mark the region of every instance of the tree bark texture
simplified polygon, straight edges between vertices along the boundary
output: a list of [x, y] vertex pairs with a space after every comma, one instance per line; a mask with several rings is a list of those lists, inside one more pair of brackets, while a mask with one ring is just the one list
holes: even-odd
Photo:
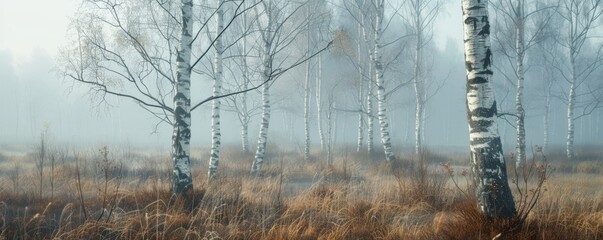
[[191, 65], [192, 25], [193, 27], [192, 11], [193, 5], [192, 0], [181, 0], [182, 4], [181, 8], [182, 14], [182, 18], [180, 42], [177, 59], [177, 74], [174, 101], [174, 127], [172, 139], [172, 154], [173, 164], [172, 191], [177, 194], [188, 192], [193, 186], [190, 165], [190, 140], [191, 136], [190, 89]]
[[376, 17], [375, 40], [374, 61], [376, 78], [377, 94], [378, 116], [381, 135], [381, 141], [383, 145], [386, 160], [390, 161], [396, 159], [392, 149], [391, 140], [389, 130], [389, 124], [387, 116], [385, 93], [384, 72], [381, 53], [382, 49], [382, 45], [381, 41], [384, 12], [384, 0], [376, 0], [377, 12]]
[[502, 150], [502, 145], [496, 121], [497, 117], [497, 107], [491, 83], [493, 73], [491, 69], [492, 59], [492, 52], [490, 48], [490, 25], [488, 17], [488, 0], [462, 0], [462, 9], [464, 24], [464, 39], [467, 80], [467, 109], [469, 129], [471, 160], [475, 179], [476, 195], [478, 205], [483, 214], [491, 218], [510, 218], [515, 214], [516, 210], [511, 191], [508, 182], [504, 156]]
[[[209, 179], [215, 178], [219, 162], [221, 143], [220, 118], [220, 111], [221, 99], [212, 99], [212, 126], [211, 132], [212, 144], [210, 153], [210, 157], [208, 175]], [[217, 35], [214, 45], [216, 52], [214, 62], [214, 75], [213, 96], [220, 96], [222, 91], [223, 65], [222, 58], [223, 50], [222, 37]], [[217, 3], [218, 8], [216, 13], [217, 23], [216, 35], [220, 33], [224, 30], [223, 19], [222, 0], [218, 0]]]
[[518, 165], [524, 163], [526, 159], [525, 130], [525, 112], [523, 106], [523, 101], [524, 79], [525, 74], [524, 69], [525, 43], [525, 4], [523, 0], [517, 0], [515, 25], [516, 35], [516, 44], [515, 48], [516, 62], [516, 75], [517, 79], [516, 86], [516, 92], [515, 107], [517, 120], [516, 121], [516, 164]]
[[[258, 139], [258, 141], [255, 155], [255, 159], [253, 163], [251, 173], [257, 173], [261, 170], [264, 160], [267, 142], [267, 138], [269, 127], [271, 107], [270, 104], [270, 84], [263, 84], [262, 89], [262, 117]], [[264, 48], [262, 52], [263, 68], [264, 68], [262, 81], [267, 83], [271, 76], [271, 56], [270, 56], [272, 47], [271, 44], [271, 36], [263, 36]], [[265, 35], [271, 35], [271, 23], [268, 23], [268, 27]]]

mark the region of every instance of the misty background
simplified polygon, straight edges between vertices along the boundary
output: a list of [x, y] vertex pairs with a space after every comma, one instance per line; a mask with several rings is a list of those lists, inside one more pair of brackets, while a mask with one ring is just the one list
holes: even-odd
[[[56, 71], [57, 57], [60, 48], [64, 47], [70, 17], [76, 12], [78, 2], [73, 0], [47, 1], [41, 0], [23, 1], [0, 0], [0, 129], [0, 145], [4, 148], [35, 145], [44, 129], [48, 129], [50, 140], [56, 143], [79, 146], [120, 145], [159, 148], [169, 152], [172, 130], [171, 126], [162, 124], [131, 101], [109, 97], [107, 104], [97, 104], [93, 102], [86, 86], [75, 85]], [[426, 147], [434, 149], [451, 147], [463, 150], [468, 148], [468, 131], [465, 108], [465, 72], [463, 59], [462, 27], [460, 6], [455, 1], [445, 4], [435, 23], [434, 35], [426, 55], [432, 64], [430, 76], [432, 97], [427, 104], [424, 142]], [[274, 105], [269, 141], [281, 145], [303, 146], [303, 67], [299, 67], [277, 80], [273, 85]], [[410, 152], [414, 142], [414, 96], [410, 84], [401, 88], [387, 99], [393, 148], [397, 153]], [[355, 69], [344, 55], [333, 50], [323, 53], [324, 80], [338, 86], [334, 88], [335, 104], [338, 109], [351, 109], [356, 103], [353, 96], [356, 92], [351, 84], [356, 78]], [[526, 79], [526, 142], [529, 147], [543, 143], [543, 94], [534, 72], [528, 72]], [[594, 145], [603, 143], [600, 121], [603, 111], [597, 110], [591, 115], [576, 121], [576, 145]], [[192, 148], [209, 147], [211, 114], [210, 103], [192, 112]], [[337, 110], [335, 145], [354, 145], [356, 141], [357, 114]], [[566, 131], [566, 107], [562, 99], [552, 99], [550, 145], [561, 145], [565, 143]], [[514, 104], [514, 85], [495, 70], [495, 82], [500, 112], [512, 112]], [[222, 115], [222, 137], [224, 144], [240, 144], [240, 125], [236, 119], [236, 113], [224, 111]], [[390, 89], [402, 81], [410, 79], [411, 56], [401, 56], [399, 70], [385, 73], [385, 79]], [[353, 37], [355, 25], [340, 9], [334, 8], [332, 28], [345, 30]], [[505, 119], [499, 119], [499, 128], [505, 149], [515, 148], [515, 129]], [[211, 95], [211, 77], [191, 79], [195, 89], [203, 89], [202, 93], [193, 94], [193, 103]], [[315, 104], [311, 104], [311, 136], [314, 146], [318, 144]], [[255, 115], [250, 124], [250, 142], [253, 147], [258, 131], [259, 115]], [[391, 36], [405, 29], [392, 27], [387, 34]], [[259, 92], [251, 92], [250, 99], [259, 99]]]

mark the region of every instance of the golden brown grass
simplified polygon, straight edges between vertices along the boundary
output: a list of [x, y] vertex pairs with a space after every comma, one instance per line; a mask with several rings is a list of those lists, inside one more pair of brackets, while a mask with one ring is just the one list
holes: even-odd
[[[263, 176], [253, 176], [248, 173], [250, 159], [246, 154], [229, 149], [225, 152], [220, 167], [219, 178], [207, 183], [207, 169], [203, 165], [195, 167], [195, 190], [183, 198], [173, 197], [169, 191], [169, 172], [163, 168], [155, 169], [124, 170], [128, 175], [115, 175], [106, 182], [95, 173], [93, 160], [82, 159], [79, 166], [82, 177], [80, 182], [75, 181], [76, 165], [70, 161], [57, 168], [58, 178], [54, 195], [47, 190], [42, 197], [36, 195], [35, 173], [25, 167], [21, 170], [18, 188], [14, 188], [9, 174], [0, 175], [0, 239], [494, 239], [603, 239], [603, 193], [601, 172], [555, 173], [545, 183], [546, 190], [524, 222], [513, 219], [505, 221], [488, 220], [480, 214], [473, 199], [469, 198], [453, 185], [447, 171], [435, 164], [417, 171], [412, 159], [391, 163], [365, 159], [362, 154], [339, 155], [334, 166], [326, 166], [317, 152], [312, 163], [303, 162], [300, 157], [292, 153], [274, 152]], [[452, 176], [462, 179], [461, 170], [456, 170]], [[110, 190], [120, 186], [117, 191], [104, 191], [103, 185]], [[143, 173], [145, 178], [138, 178], [136, 173]]]

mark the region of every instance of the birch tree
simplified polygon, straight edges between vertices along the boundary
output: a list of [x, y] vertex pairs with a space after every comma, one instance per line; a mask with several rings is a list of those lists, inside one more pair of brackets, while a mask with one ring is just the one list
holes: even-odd
[[[315, 50], [315, 46], [321, 42], [322, 33], [324, 31], [328, 32], [329, 14], [325, 9], [325, 2], [322, 0], [308, 0], [305, 7], [306, 17], [302, 20], [305, 21], [306, 32], [305, 45], [306, 56]], [[310, 98], [312, 94], [311, 89], [312, 67], [313, 63], [311, 59], [305, 62], [304, 99], [304, 135], [305, 139], [304, 144], [304, 158], [306, 161], [310, 160], [310, 150], [311, 146], [310, 129]], [[321, 115], [320, 109], [321, 111], [320, 95], [322, 63], [319, 55], [316, 65], [316, 73], [315, 80], [316, 90], [317, 112], [318, 130], [321, 146], [324, 144], [324, 137], [322, 132]]]
[[511, 191], [508, 184], [505, 161], [502, 149], [502, 145], [496, 121], [497, 117], [497, 105], [491, 84], [492, 72], [492, 53], [490, 43], [490, 27], [488, 9], [488, 1], [476, 0], [462, 0], [462, 10], [464, 25], [464, 41], [467, 82], [467, 112], [468, 116], [471, 159], [475, 180], [477, 202], [481, 212], [490, 218], [510, 218], [515, 214], [516, 210]]
[[[556, 14], [551, 14], [546, 11], [533, 12], [536, 26], [542, 26], [539, 34], [535, 36], [534, 45], [532, 48], [526, 48], [530, 57], [526, 61], [527, 66], [535, 66], [535, 70], [531, 71], [534, 80], [540, 80], [537, 90], [545, 95], [538, 95], [543, 99], [543, 103], [542, 107], [543, 111], [542, 122], [543, 129], [542, 138], [542, 151], [547, 152], [550, 139], [550, 116], [554, 109], [551, 108], [552, 102], [556, 96], [554, 96], [553, 87], [559, 84], [559, 79], [555, 69], [556, 59], [564, 59], [563, 51], [558, 46], [557, 42], [561, 33], [558, 30], [558, 26], [562, 25], [562, 22]], [[549, 5], [546, 2], [538, 6]], [[544, 22], [548, 24], [539, 24]]]
[[[245, 89], [249, 89], [252, 85], [251, 81], [254, 75], [250, 62], [257, 58], [253, 48], [249, 46], [254, 42], [253, 27], [255, 23], [254, 14], [251, 12], [245, 12], [239, 20], [233, 23], [234, 27], [231, 26], [230, 31], [233, 39], [229, 41], [229, 48], [223, 50], [231, 55], [223, 57], [231, 60], [225, 66], [231, 74], [227, 77], [231, 80], [224, 83], [230, 85], [225, 87], [229, 88], [233, 92], [244, 91], [240, 94], [234, 95], [225, 98], [224, 106], [223, 110], [233, 112], [236, 114], [241, 126], [241, 147], [244, 152], [249, 152], [249, 125], [253, 116], [257, 115], [260, 107], [249, 94]], [[250, 6], [252, 1], [246, 1], [244, 6]]]
[[[209, 180], [215, 177], [219, 161], [221, 143], [220, 122], [220, 110], [221, 100], [218, 98], [212, 100], [212, 108], [211, 145], [208, 175]], [[220, 96], [222, 89], [223, 67], [222, 57], [224, 49], [222, 42], [222, 36], [216, 36], [214, 46], [215, 50], [214, 63], [214, 73], [213, 92], [213, 96]], [[224, 28], [223, 17], [224, 17], [223, 6], [224, 0], [217, 0], [216, 14], [216, 34], [222, 33]]]
[[[223, 96], [212, 96], [194, 105], [191, 104], [191, 83], [192, 71], [205, 57], [214, 44], [215, 38], [202, 46], [193, 58], [193, 43], [200, 40], [199, 36], [208, 23], [195, 15], [192, 0], [142, 2], [136, 1], [89, 0], [83, 2], [79, 12], [72, 22], [72, 43], [61, 52], [61, 72], [67, 78], [89, 87], [91, 96], [101, 102], [109, 101], [109, 96], [131, 100], [158, 119], [159, 123], [166, 123], [172, 127], [172, 160], [173, 164], [172, 183], [172, 192], [178, 194], [189, 192], [193, 186], [190, 165], [191, 113], [197, 107], [212, 100]], [[229, 22], [233, 21], [243, 12], [247, 10], [238, 5]], [[195, 22], [201, 23], [195, 29]]]
[[[305, 26], [305, 22], [291, 21], [296, 14], [300, 14], [304, 4], [296, 4], [288, 1], [280, 0], [266, 0], [261, 3], [262, 7], [260, 11], [256, 11], [256, 25], [259, 36], [256, 46], [261, 46], [258, 50], [261, 64], [260, 68], [262, 82], [274, 81], [285, 72], [306, 62], [330, 46], [330, 43], [323, 48], [311, 54], [307, 54], [300, 57], [292, 56], [293, 43], [303, 32]], [[265, 155], [268, 138], [268, 133], [271, 113], [270, 90], [271, 84], [266, 84], [261, 87], [262, 101], [262, 110], [260, 127], [254, 161], [251, 170], [252, 173], [259, 173], [264, 162]]]
[[382, 44], [384, 9], [385, 11], [385, 0], [375, 0], [375, 5], [376, 9], [374, 33], [375, 37], [374, 42], [373, 62], [375, 70], [377, 93], [377, 101], [378, 113], [377, 113], [379, 122], [381, 137], [381, 142], [383, 145], [385, 155], [387, 160], [390, 161], [396, 159], [392, 149], [391, 140], [389, 130], [389, 124], [387, 114], [386, 101], [385, 96], [384, 65], [382, 60], [383, 42]]
[[603, 58], [601, 50], [601, 45], [597, 47], [596, 54], [590, 61], [583, 61], [584, 55], [582, 51], [592, 37], [592, 33], [594, 29], [599, 23], [603, 10], [601, 5], [603, 0], [563, 0], [559, 8], [559, 14], [564, 21], [567, 31], [561, 41], [561, 45], [568, 51], [568, 60], [569, 64], [567, 72], [560, 68], [560, 72], [563, 78], [569, 85], [567, 93], [567, 128], [566, 151], [567, 158], [571, 160], [575, 157], [574, 142], [575, 120], [591, 113], [596, 109], [600, 104], [588, 105], [583, 110], [583, 114], [576, 114], [575, 110], [578, 104], [577, 97], [581, 94], [577, 92], [581, 86], [585, 86], [585, 83], [589, 78], [601, 65]]
[[[357, 0], [353, 1], [344, 1], [342, 6], [346, 11], [356, 22], [358, 29], [355, 53], [351, 60], [356, 67], [358, 72], [358, 104], [359, 106], [357, 111], [358, 115], [357, 144], [357, 151], [360, 152], [364, 142], [366, 142], [366, 150], [369, 155], [373, 153], [374, 149], [374, 119], [376, 119], [374, 112], [374, 101], [375, 95], [374, 91], [375, 81], [375, 77], [373, 56], [375, 31], [375, 14], [376, 10], [374, 0]], [[364, 139], [364, 126], [366, 123], [366, 139]]]
[[428, 70], [424, 53], [433, 36], [433, 23], [439, 13], [442, 3], [440, 0], [410, 0], [405, 2], [407, 10], [402, 17], [412, 30], [412, 34], [415, 39], [413, 81], [412, 79], [413, 88], [415, 95], [415, 154], [418, 158], [421, 155], [423, 147], [423, 133], [425, 117], [425, 106], [427, 102], [427, 74]]
[[[547, 27], [553, 15], [555, 6], [538, 1], [512, 0], [514, 1], [497, 0], [492, 2], [493, 7], [500, 17], [497, 18], [497, 30], [494, 39], [503, 55], [509, 63], [514, 62], [514, 64], [510, 64], [514, 74], [511, 78], [515, 78], [515, 114], [516, 122], [515, 126], [516, 130], [516, 164], [520, 164], [526, 161], [525, 124], [524, 89], [524, 82], [527, 69], [526, 65], [526, 56], [529, 50], [544, 39], [540, 36]], [[508, 34], [501, 34], [505, 29]]]

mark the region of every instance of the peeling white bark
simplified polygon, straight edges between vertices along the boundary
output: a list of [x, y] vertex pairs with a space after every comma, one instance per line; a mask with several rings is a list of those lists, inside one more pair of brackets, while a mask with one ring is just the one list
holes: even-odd
[[[270, 104], [270, 84], [264, 84], [262, 87], [262, 117], [255, 156], [251, 171], [253, 173], [257, 173], [261, 170], [264, 160], [267, 142], [267, 136], [269, 127], [271, 107]], [[270, 14], [268, 14], [269, 18], [269, 22], [265, 34], [267, 35], [263, 37], [264, 49], [261, 51], [263, 64], [263, 69], [262, 82], [267, 82], [271, 76], [271, 57], [270, 55], [272, 47], [271, 42], [272, 20]]]
[[[210, 153], [210, 157], [208, 174], [208, 178], [211, 179], [215, 178], [219, 162], [220, 154], [221, 142], [220, 119], [220, 111], [221, 99], [212, 99], [212, 131], [211, 129], [212, 144]], [[214, 59], [214, 72], [213, 97], [221, 95], [223, 72], [223, 65], [222, 58], [223, 50], [222, 37], [217, 35], [214, 45], [216, 51]], [[223, 0], [218, 0], [217, 3], [218, 8], [216, 14], [217, 24], [216, 35], [222, 32], [224, 28], [223, 17], [223, 9], [221, 8]]]
[[192, 178], [190, 166], [190, 155], [191, 119], [190, 106], [191, 108], [190, 97], [191, 55], [193, 16], [192, 11], [193, 5], [191, 0], [181, 0], [182, 4], [181, 8], [182, 14], [182, 26], [177, 61], [177, 75], [174, 102], [174, 128], [172, 140], [173, 176], [172, 191], [177, 194], [186, 192], [192, 189]]
[[516, 164], [519, 165], [525, 162], [526, 158], [525, 148], [526, 150], [525, 139], [525, 112], [523, 106], [523, 104], [524, 74], [525, 40], [525, 4], [524, 0], [518, 0], [517, 4], [515, 25], [516, 29], [516, 44], [515, 48], [516, 64], [516, 75], [517, 79], [516, 86], [516, 96], [515, 103], [517, 120], [516, 118]]
[[317, 115], [317, 121], [319, 138], [320, 142], [321, 150], [325, 150], [325, 138], [323, 129], [322, 118], [322, 98], [321, 94], [322, 84], [322, 58], [320, 54], [318, 57], [318, 66], [316, 80], [316, 93]]
[[382, 28], [384, 13], [384, 0], [376, 0], [377, 12], [376, 17], [375, 38], [374, 42], [375, 46], [374, 55], [374, 62], [376, 78], [377, 94], [377, 100], [378, 114], [381, 136], [381, 141], [383, 145], [386, 158], [389, 161], [394, 160], [395, 158], [392, 148], [389, 130], [389, 124], [386, 111], [385, 86], [384, 81], [384, 72], [381, 53], [382, 49], [381, 37], [382, 35]]
[[[374, 149], [374, 116], [373, 101], [374, 95], [375, 75], [375, 69], [373, 65], [374, 59], [374, 55], [372, 50], [369, 50], [369, 60], [370, 64], [368, 64], [368, 71], [369, 77], [367, 80], [366, 104], [367, 106], [366, 112], [367, 110], [367, 152], [369, 155], [373, 153]], [[368, 44], [369, 37], [365, 36], [365, 40]], [[366, 35], [366, 29], [363, 29], [365, 35]]]
[[477, 202], [482, 212], [490, 218], [511, 218], [516, 212], [513, 198], [508, 183], [504, 158], [496, 121], [497, 115], [497, 108], [493, 90], [490, 83], [493, 73], [491, 69], [492, 53], [490, 47], [490, 26], [488, 16], [488, 1], [480, 0], [462, 0], [462, 6], [464, 25], [465, 58], [467, 78], [467, 106], [470, 137], [470, 143], [471, 157], [475, 178]]

